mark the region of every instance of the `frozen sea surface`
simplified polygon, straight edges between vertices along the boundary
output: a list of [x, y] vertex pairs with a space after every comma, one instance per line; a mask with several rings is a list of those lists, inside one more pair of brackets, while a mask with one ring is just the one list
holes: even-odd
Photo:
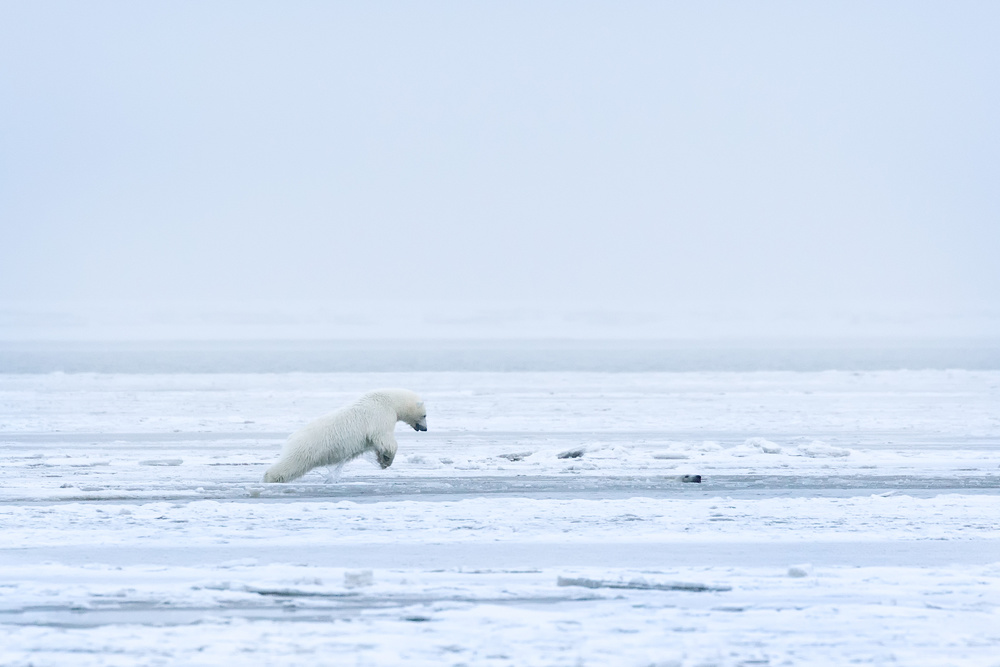
[[[919, 339], [883, 338], [841, 340], [816, 338], [761, 339], [619, 340], [492, 339], [488, 338], [379, 340], [376, 335], [357, 340], [304, 340], [270, 341], [238, 340], [77, 342], [45, 339], [7, 340], [8, 331], [0, 326], [0, 373], [97, 372], [107, 373], [406, 372], [451, 371], [566, 372], [815, 371], [834, 369], [875, 370], [918, 369], [1000, 370], [1000, 340], [995, 337]], [[387, 321], [377, 331], [394, 330], [395, 324]], [[242, 333], [244, 328], [235, 325], [229, 333]]]
[[[783, 665], [1000, 665], [1000, 370], [871, 371], [619, 372], [58, 373], [0, 374], [0, 533], [0, 665], [264, 664], [273, 665]], [[363, 459], [348, 464], [333, 484], [320, 469], [289, 485], [265, 485], [259, 481], [289, 431], [379, 385], [419, 390], [430, 408], [428, 433], [397, 429], [401, 451], [385, 472]]]

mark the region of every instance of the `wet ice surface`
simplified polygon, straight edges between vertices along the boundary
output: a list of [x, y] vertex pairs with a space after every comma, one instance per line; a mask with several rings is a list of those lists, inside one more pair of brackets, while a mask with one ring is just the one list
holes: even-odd
[[[695, 665], [884, 663], [970, 665], [1000, 664], [1000, 371], [888, 371], [793, 373], [447, 373], [0, 375], [0, 532], [0, 665], [218, 664], [239, 658], [257, 664]], [[286, 486], [258, 482], [289, 431], [379, 385], [419, 390], [428, 404], [430, 432], [397, 431], [401, 451], [386, 472], [361, 459], [346, 465], [338, 482], [326, 485], [324, 469]], [[697, 473], [701, 484], [678, 481]]]

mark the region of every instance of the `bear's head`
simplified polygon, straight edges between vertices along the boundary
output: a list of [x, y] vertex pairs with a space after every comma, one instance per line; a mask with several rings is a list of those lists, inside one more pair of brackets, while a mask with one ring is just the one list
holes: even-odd
[[395, 411], [397, 420], [407, 424], [417, 431], [427, 431], [426, 409], [422, 400], [416, 393], [403, 389], [385, 389], [372, 392], [372, 396], [390, 401], [391, 408]]
[[401, 419], [417, 431], [427, 431], [426, 412], [423, 401], [417, 400], [408, 407], [407, 415]]

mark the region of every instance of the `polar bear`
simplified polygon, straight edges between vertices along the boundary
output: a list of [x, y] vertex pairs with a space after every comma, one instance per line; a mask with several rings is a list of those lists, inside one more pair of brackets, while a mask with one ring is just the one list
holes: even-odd
[[354, 403], [313, 421], [291, 435], [285, 443], [280, 459], [265, 472], [263, 482], [286, 482], [299, 478], [315, 467], [340, 465], [370, 450], [375, 452], [376, 457], [383, 470], [391, 465], [397, 450], [397, 444], [393, 432], [397, 421], [405, 422], [418, 431], [427, 431], [426, 412], [423, 402], [416, 393], [402, 389], [381, 389], [364, 394]]

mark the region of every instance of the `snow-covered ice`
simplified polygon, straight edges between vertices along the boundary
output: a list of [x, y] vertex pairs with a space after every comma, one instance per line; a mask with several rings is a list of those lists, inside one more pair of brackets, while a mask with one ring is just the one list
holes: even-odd
[[[864, 372], [510, 373], [481, 372], [210, 374], [0, 374], [0, 533], [0, 665], [223, 664], [237, 659], [248, 664], [687, 665], [811, 664], [1000, 665], [1000, 371], [925, 370]], [[289, 432], [367, 390], [385, 385], [420, 391], [428, 406], [429, 432], [396, 431], [400, 446], [394, 465], [383, 472], [365, 459], [349, 463], [335, 484], [320, 469], [287, 486], [259, 482]], [[683, 475], [701, 475], [701, 483], [682, 483]]]

